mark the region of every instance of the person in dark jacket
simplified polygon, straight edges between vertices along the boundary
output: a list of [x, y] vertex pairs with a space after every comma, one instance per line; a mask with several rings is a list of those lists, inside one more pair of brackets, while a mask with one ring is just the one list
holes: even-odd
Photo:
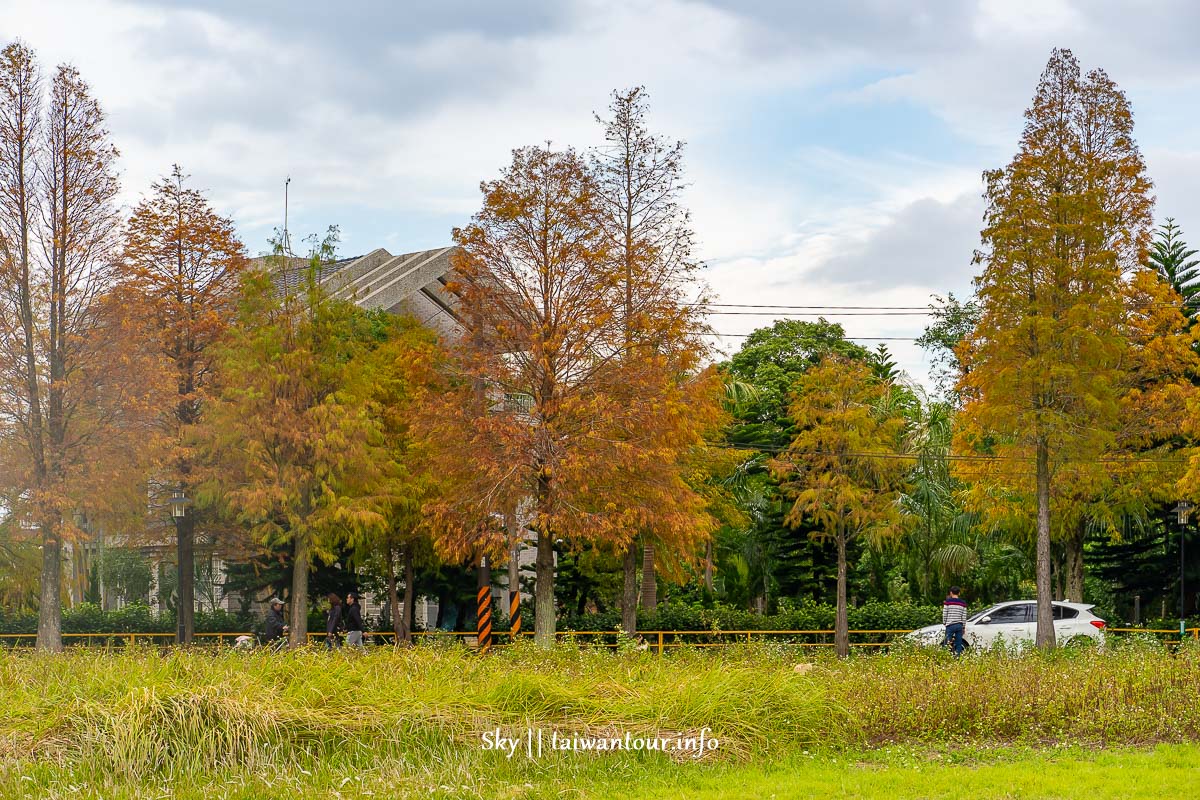
[[342, 611], [341, 600], [336, 594], [331, 592], [328, 596], [329, 608], [327, 612], [327, 621], [326, 630], [327, 634], [326, 645], [329, 650], [341, 647], [339, 633], [342, 628]]
[[285, 634], [288, 630], [283, 613], [284, 601], [276, 596], [269, 601], [269, 608], [266, 618], [264, 634], [264, 644], [273, 648], [277, 649], [285, 644]]
[[347, 631], [346, 642], [348, 646], [363, 648], [363, 624], [358, 596], [355, 592], [348, 592], [342, 614], [345, 630]]

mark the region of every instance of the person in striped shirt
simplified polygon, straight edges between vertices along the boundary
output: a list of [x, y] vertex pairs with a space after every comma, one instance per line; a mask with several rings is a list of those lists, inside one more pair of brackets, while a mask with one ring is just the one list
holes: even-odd
[[944, 600], [942, 615], [946, 633], [946, 643], [956, 657], [961, 654], [965, 646], [964, 638], [965, 624], [967, 617], [967, 605], [959, 596], [961, 589], [957, 586], [952, 586], [949, 591], [949, 596]]

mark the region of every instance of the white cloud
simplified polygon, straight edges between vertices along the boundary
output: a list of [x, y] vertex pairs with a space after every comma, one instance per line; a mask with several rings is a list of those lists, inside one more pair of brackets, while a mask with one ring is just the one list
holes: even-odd
[[[783, 0], [572, 0], [470, 0], [396, 5], [386, 2], [261, 4], [227, 0], [158, 3], [133, 0], [0, 0], [1, 38], [19, 37], [38, 50], [47, 70], [63, 59], [76, 63], [108, 111], [114, 139], [122, 151], [126, 202], [133, 203], [157, 176], [179, 161], [222, 210], [234, 216], [253, 251], [282, 217], [282, 184], [290, 173], [295, 227], [341, 223], [349, 248], [406, 247], [403, 232], [428, 224], [422, 243], [436, 244], [478, 207], [478, 183], [499, 173], [513, 148], [544, 141], [585, 148], [600, 137], [591, 112], [604, 110], [610, 89], [642, 84], [650, 88], [654, 129], [690, 142], [688, 198], [712, 285], [726, 302], [804, 305], [925, 305], [930, 293], [963, 288], [978, 235], [980, 170], [1006, 162], [1016, 144], [1025, 108], [1052, 46], [1071, 46], [1087, 68], [1101, 63], [1131, 95], [1163, 215], [1175, 215], [1186, 231], [1200, 225], [1200, 206], [1192, 189], [1200, 175], [1200, 151], [1191, 142], [1200, 82], [1200, 56], [1192, 36], [1200, 10], [1186, 2], [1147, 5], [1109, 0], [1034, 2], [940, 0], [914, 7], [872, 0], [803, 5]], [[900, 135], [895, 146], [853, 146], [856, 110], [871, 124], [905, 124], [905, 117], [865, 113], [900, 108], [945, 124], [936, 145]], [[920, 318], [847, 317], [851, 335], [917, 335]], [[807, 111], [833, 109], [845, 130], [811, 130]], [[893, 345], [905, 368], [923, 376], [922, 358], [910, 345]], [[717, 327], [744, 332], [771, 318], [726, 317]]]

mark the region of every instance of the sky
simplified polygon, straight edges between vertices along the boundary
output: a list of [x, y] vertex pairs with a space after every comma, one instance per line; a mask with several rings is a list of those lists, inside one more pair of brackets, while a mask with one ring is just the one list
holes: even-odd
[[[233, 218], [252, 255], [261, 252], [283, 219], [283, 186], [289, 175], [289, 227], [294, 239], [338, 224], [347, 257], [383, 247], [395, 253], [443, 246], [480, 206], [479, 182], [497, 176], [516, 147], [547, 142], [583, 149], [600, 143], [594, 112], [604, 113], [613, 89], [646, 86], [654, 132], [686, 142], [687, 192], [708, 284], [722, 304], [805, 306], [927, 306], [932, 295], [969, 295], [983, 207], [981, 173], [1011, 159], [1037, 80], [1054, 46], [1072, 48], [1085, 70], [1102, 66], [1127, 94], [1135, 112], [1136, 134], [1156, 186], [1158, 219], [1173, 217], [1200, 242], [1200, 141], [1192, 129], [1200, 117], [1200, 4], [1115, 0], [995, 0], [794, 2], [790, 0], [427, 0], [420, 2], [61, 0], [0, 0], [0, 41], [19, 39], [36, 50], [46, 73], [61, 61], [75, 64], [100, 99], [121, 158], [122, 202], [130, 208], [177, 162], [220, 212]], [[825, 316], [871, 347], [883, 336], [900, 366], [918, 381], [927, 381], [927, 357], [911, 342], [927, 321], [920, 315], [836, 315], [826, 307]], [[727, 353], [751, 330], [792, 311], [712, 316]]]

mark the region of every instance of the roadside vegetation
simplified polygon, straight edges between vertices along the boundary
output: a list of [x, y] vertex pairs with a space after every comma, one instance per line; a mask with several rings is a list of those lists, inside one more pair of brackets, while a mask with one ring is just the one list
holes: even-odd
[[[803, 786], [810, 772], [831, 777], [914, 769], [956, 758], [983, 764], [1009, 758], [1028, 759], [1034, 749], [1081, 755], [1098, 746], [1106, 750], [1194, 742], [1200, 735], [1200, 711], [1193, 690], [1200, 682], [1200, 649], [1186, 644], [1173, 652], [1152, 641], [1119, 640], [1105, 652], [1063, 650], [1017, 656], [993, 652], [954, 661], [940, 651], [904, 650], [843, 660], [771, 645], [678, 651], [665, 657], [564, 646], [548, 652], [526, 645], [479, 658], [460, 646], [428, 647], [333, 655], [308, 649], [286, 654], [206, 654], [146, 649], [120, 653], [73, 651], [55, 657], [19, 652], [0, 658], [0, 790], [7, 796], [53, 796], [75, 785], [84, 796], [142, 796], [155, 790], [200, 794], [201, 786], [227, 785], [231, 796], [256, 797], [271, 790], [343, 791], [345, 796], [443, 791], [444, 796], [539, 797], [561, 784], [579, 785], [584, 796], [620, 780], [694, 781], [698, 791], [710, 782], [714, 798], [740, 778], [760, 786], [774, 770]], [[531, 729], [586, 736], [687, 736], [706, 728], [721, 744], [702, 758], [641, 753], [545, 753], [541, 758], [484, 750], [481, 735], [498, 727], [510, 737]]]

